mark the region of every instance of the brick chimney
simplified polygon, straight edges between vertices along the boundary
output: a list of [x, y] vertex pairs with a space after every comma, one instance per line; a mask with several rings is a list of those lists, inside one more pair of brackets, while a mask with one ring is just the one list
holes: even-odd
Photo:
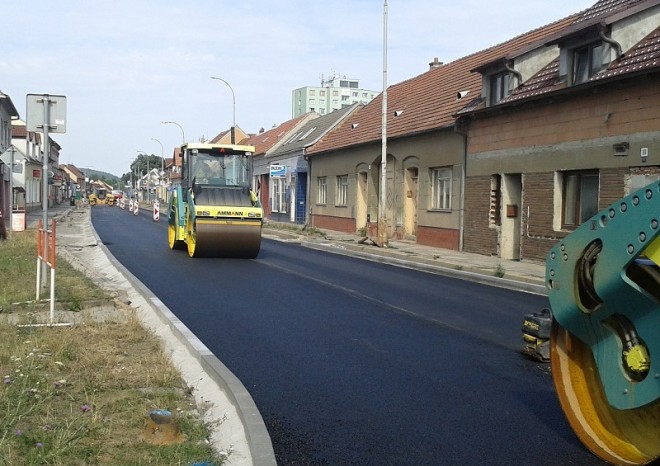
[[435, 57], [433, 61], [429, 63], [429, 70], [433, 70], [433, 69], [441, 67], [444, 63], [439, 61], [437, 57]]

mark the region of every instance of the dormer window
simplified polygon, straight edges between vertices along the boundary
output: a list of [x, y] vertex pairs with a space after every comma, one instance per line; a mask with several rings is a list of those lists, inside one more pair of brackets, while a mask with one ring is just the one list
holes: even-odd
[[570, 86], [586, 83], [596, 75], [608, 67], [612, 59], [612, 51], [615, 46], [620, 53], [620, 45], [607, 37], [605, 31], [599, 28], [591, 28], [565, 40], [560, 46], [560, 53], [559, 74], [560, 80]]
[[592, 77], [607, 67], [610, 60], [609, 46], [607, 46], [601, 42], [597, 42], [574, 50], [573, 55], [573, 84], [578, 84], [586, 82]]
[[[471, 70], [471, 71], [480, 73], [482, 76], [482, 81], [481, 96], [487, 107], [496, 105], [509, 96], [517, 86], [521, 85], [523, 80], [521, 73], [514, 68], [514, 59], [502, 57]], [[460, 97], [460, 90], [458, 94]]]
[[512, 76], [510, 72], [506, 71], [490, 76], [490, 85], [489, 104], [494, 105], [510, 95], [512, 91]]

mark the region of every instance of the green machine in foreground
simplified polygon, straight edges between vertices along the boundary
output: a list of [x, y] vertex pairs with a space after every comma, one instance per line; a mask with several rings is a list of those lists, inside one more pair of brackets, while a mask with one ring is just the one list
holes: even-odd
[[562, 408], [576, 434], [591, 451], [604, 460], [614, 464], [648, 464], [660, 458], [660, 183], [656, 182], [605, 208], [552, 248], [547, 257], [546, 268], [546, 282], [553, 315], [553, 322], [550, 340], [550, 356], [554, 383]]

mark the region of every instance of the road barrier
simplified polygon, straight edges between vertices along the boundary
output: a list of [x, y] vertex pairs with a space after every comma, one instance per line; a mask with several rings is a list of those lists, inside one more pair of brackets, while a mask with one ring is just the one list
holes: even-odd
[[37, 262], [36, 295], [36, 301], [40, 300], [41, 276], [42, 262], [51, 267], [50, 277], [50, 324], [54, 322], [55, 285], [56, 247], [55, 249], [56, 239], [56, 221], [52, 219], [52, 225], [50, 230], [43, 228], [43, 221], [40, 219], [38, 223], [37, 250], [38, 257]]

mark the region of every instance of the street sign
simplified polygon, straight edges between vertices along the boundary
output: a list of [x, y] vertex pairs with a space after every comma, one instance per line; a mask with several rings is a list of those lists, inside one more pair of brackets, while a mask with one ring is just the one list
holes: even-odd
[[[9, 166], [14, 162], [15, 164], [16, 158], [17, 160], [19, 154], [19, 150], [12, 146], [9, 147], [9, 148], [5, 150], [1, 155], [0, 153], [0, 161], [1, 161], [8, 166]], [[12, 151], [14, 155], [14, 159], [12, 162]]]
[[[27, 112], [26, 127], [27, 131], [43, 132], [45, 123], [48, 125], [47, 131], [54, 133], [66, 133], [66, 97], [60, 95], [38, 94], [27, 94]], [[47, 112], [49, 116], [49, 121], [45, 122], [45, 116]], [[44, 107], [48, 105], [48, 112]]]

